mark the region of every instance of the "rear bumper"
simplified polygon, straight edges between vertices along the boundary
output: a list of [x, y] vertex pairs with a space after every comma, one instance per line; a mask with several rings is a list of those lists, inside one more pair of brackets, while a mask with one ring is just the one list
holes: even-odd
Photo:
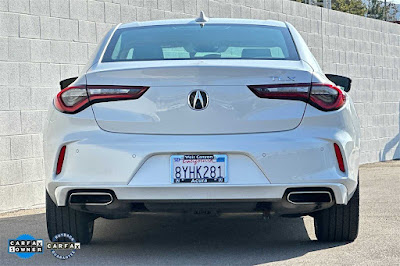
[[243, 201], [266, 202], [276, 202], [282, 200], [287, 190], [297, 188], [326, 188], [332, 190], [337, 204], [346, 204], [348, 201], [348, 193], [347, 188], [343, 184], [325, 183], [310, 183], [302, 184], [279, 184], [257, 185], [248, 186], [244, 185], [219, 185], [221, 184], [211, 185], [197, 184], [197, 186], [189, 186], [181, 185], [173, 187], [169, 186], [149, 187], [113, 186], [99, 186], [75, 184], [56, 186], [54, 192], [55, 200], [58, 206], [64, 206], [68, 204], [69, 192], [79, 190], [108, 190], [112, 191], [117, 200], [141, 202], [154, 201], [181, 201], [185, 202], [200, 201]]
[[[75, 115], [68, 115], [55, 111], [50, 114], [49, 125], [44, 137], [45, 149], [46, 188], [51, 198], [60, 206], [65, 206], [69, 191], [79, 189], [108, 189], [114, 192], [118, 200], [143, 201], [171, 201], [179, 200], [220, 201], [229, 200], [246, 201], [250, 200], [269, 202], [281, 200], [287, 188], [312, 187], [332, 188], [337, 204], [347, 204], [357, 186], [359, 159], [359, 130], [353, 123], [354, 118], [348, 102], [343, 109], [334, 112], [322, 113], [314, 108], [307, 109], [301, 125], [293, 130], [281, 132], [222, 135], [147, 135], [110, 133], [100, 129], [93, 118], [93, 114], [89, 108]], [[170, 173], [170, 156], [176, 154], [226, 154], [228, 159], [228, 183], [218, 184], [171, 184]], [[54, 174], [59, 151], [63, 145], [67, 146], [62, 172], [58, 175]], [[332, 143], [338, 144], [342, 151], [346, 172], [340, 172]]]

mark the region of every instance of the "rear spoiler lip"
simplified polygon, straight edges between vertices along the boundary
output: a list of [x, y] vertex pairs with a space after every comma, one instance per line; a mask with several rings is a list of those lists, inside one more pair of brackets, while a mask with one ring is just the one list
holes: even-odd
[[65, 89], [67, 87], [71, 84], [76, 80], [79, 78], [77, 77], [70, 77], [72, 78], [68, 78], [63, 80], [59, 82], [61, 90]]

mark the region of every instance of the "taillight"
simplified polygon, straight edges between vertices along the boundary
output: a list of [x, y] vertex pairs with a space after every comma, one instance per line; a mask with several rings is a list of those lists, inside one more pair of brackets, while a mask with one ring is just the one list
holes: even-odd
[[338, 164], [339, 168], [342, 172], [345, 172], [345, 170], [343, 158], [341, 151], [339, 147], [335, 142], [334, 144], [334, 148]]
[[66, 113], [76, 113], [84, 109], [90, 105], [96, 103], [101, 102], [121, 100], [126, 100], [137, 99], [144, 94], [148, 87], [130, 86], [113, 86], [89, 85], [87, 86], [80, 86], [68, 87], [62, 90], [57, 96], [55, 100], [55, 107], [60, 111]]
[[310, 84], [279, 84], [275, 85], [254, 85], [248, 86], [257, 96], [261, 98], [276, 99], [299, 100], [303, 101], [307, 101], [309, 97], [309, 92]]
[[248, 86], [258, 97], [272, 99], [295, 100], [299, 100], [308, 103], [318, 109], [324, 111], [331, 111], [340, 109], [345, 103], [346, 97], [342, 90], [336, 86], [329, 84], [286, 84], [264, 85], [252, 85]]
[[85, 86], [77, 86], [75, 87], [68, 87], [64, 89], [60, 92], [57, 95], [54, 103], [56, 108], [60, 111], [66, 113], [75, 113], [80, 111], [87, 107], [89, 104], [87, 93]]
[[107, 101], [118, 100], [137, 99], [149, 88], [147, 87], [125, 86], [101, 86], [97, 85], [95, 86], [87, 86], [88, 93], [90, 102], [94, 103], [95, 102]]
[[60, 150], [57, 162], [56, 171], [56, 173], [57, 175], [61, 173], [64, 160], [66, 148], [66, 146], [62, 146], [62, 148]]
[[323, 111], [331, 111], [340, 109], [345, 103], [346, 97], [342, 90], [336, 86], [328, 84], [313, 84], [312, 87], [309, 102], [311, 105]]

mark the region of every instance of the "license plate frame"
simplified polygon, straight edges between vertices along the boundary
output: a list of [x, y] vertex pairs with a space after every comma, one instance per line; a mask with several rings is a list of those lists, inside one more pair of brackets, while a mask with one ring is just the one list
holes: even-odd
[[[228, 156], [225, 154], [184, 154], [180, 155], [170, 155], [170, 182], [173, 184], [192, 184], [194, 183], [198, 184], [203, 183], [207, 184], [214, 183], [223, 184], [228, 182]], [[175, 175], [177, 165], [181, 168], [181, 178], [177, 178]], [[186, 168], [186, 172], [182, 166], [186, 162], [188, 167], [195, 167], [190, 169]], [[191, 178], [190, 170], [195, 170], [193, 178]], [[215, 171], [211, 171], [211, 165], [215, 167]], [[215, 172], [215, 177], [212, 177], [212, 172]], [[201, 178], [197, 178], [199, 173], [200, 173]], [[199, 165], [201, 168], [198, 170]], [[208, 166], [208, 172], [206, 167]], [[204, 170], [200, 169], [204, 167]], [[221, 168], [217, 167], [221, 166]]]

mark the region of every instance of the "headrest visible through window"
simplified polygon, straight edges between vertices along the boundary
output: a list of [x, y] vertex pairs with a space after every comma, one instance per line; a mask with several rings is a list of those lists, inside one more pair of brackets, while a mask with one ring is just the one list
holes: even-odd
[[139, 46], [134, 48], [132, 56], [134, 60], [162, 60], [163, 58], [163, 53], [161, 48], [160, 47], [146, 46]]
[[258, 48], [256, 49], [243, 49], [242, 52], [242, 58], [272, 58], [270, 49], [266, 48]]

